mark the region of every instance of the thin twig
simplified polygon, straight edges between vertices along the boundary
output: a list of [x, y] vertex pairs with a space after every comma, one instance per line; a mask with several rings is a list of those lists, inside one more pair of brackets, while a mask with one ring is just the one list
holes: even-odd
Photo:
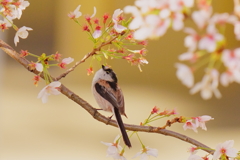
[[89, 53], [87, 54], [79, 61], [72, 67], [65, 72], [61, 74], [61, 75], [54, 79], [56, 81], [60, 80], [61, 78], [66, 77], [66, 75], [73, 71], [77, 66], [84, 62], [90, 57], [98, 53], [95, 53], [99, 51], [100, 51], [102, 47], [103, 47], [110, 44], [121, 35], [125, 34], [124, 33], [124, 32], [122, 33], [117, 35], [113, 38], [110, 40], [106, 42], [103, 42], [99, 47], [95, 48]]
[[[126, 129], [132, 131], [134, 131], [145, 132], [163, 134], [162, 135], [174, 137], [181, 140], [199, 147], [204, 149], [201, 149], [211, 154], [213, 154], [213, 150], [209, 147], [189, 137], [176, 132], [165, 129], [162, 129], [158, 127], [147, 126], [124, 124]], [[83, 108], [90, 114], [91, 114], [93, 118], [107, 125], [118, 127], [118, 126], [115, 120], [110, 120], [106, 117], [101, 114], [86, 101], [84, 100], [66, 87], [62, 84], [60, 88], [61, 93], [66, 96], [70, 99], [78, 104]], [[40, 73], [36, 70], [32, 70], [28, 67], [30, 63], [29, 61], [24, 58], [20, 57], [18, 53], [11, 47], [7, 44], [1, 40], [0, 41], [0, 48], [10, 56], [25, 67], [28, 70], [36, 74]], [[43, 76], [40, 77], [44, 78]]]

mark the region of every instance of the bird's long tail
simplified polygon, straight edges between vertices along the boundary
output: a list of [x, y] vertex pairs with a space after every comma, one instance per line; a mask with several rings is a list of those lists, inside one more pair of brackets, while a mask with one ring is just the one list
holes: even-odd
[[122, 134], [123, 139], [126, 145], [130, 148], [131, 147], [131, 143], [129, 139], [128, 135], [125, 129], [121, 116], [119, 111], [118, 108], [114, 107], [113, 106], [114, 110], [114, 114], [116, 118], [118, 125]]

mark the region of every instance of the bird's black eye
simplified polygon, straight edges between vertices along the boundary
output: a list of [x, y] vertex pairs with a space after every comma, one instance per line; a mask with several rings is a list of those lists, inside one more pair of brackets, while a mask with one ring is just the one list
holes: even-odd
[[108, 74], [111, 72], [107, 71], [105, 72]]

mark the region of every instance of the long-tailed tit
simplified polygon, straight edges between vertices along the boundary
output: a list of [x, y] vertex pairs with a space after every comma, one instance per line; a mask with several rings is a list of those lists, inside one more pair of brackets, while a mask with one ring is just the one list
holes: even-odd
[[97, 102], [101, 109], [105, 111], [111, 112], [115, 115], [117, 122], [118, 125], [122, 134], [123, 139], [125, 143], [128, 147], [131, 147], [131, 143], [126, 132], [121, 116], [122, 114], [126, 117], [124, 105], [124, 97], [122, 92], [119, 86], [118, 85], [118, 81], [116, 75], [111, 68], [110, 68], [106, 66], [102, 65], [102, 68], [96, 72], [92, 82], [92, 91], [95, 98]]

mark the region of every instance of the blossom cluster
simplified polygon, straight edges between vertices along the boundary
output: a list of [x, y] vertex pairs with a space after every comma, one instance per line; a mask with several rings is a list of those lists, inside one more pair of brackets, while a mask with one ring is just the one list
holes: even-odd
[[[171, 26], [174, 31], [179, 31], [181, 30], [187, 34], [184, 40], [184, 45], [187, 49], [187, 51], [179, 56], [179, 60], [185, 63], [176, 63], [177, 72], [176, 74], [178, 79], [182, 81], [182, 83], [190, 89], [190, 93], [193, 94], [200, 92], [202, 99], [210, 99], [213, 95], [217, 98], [221, 98], [221, 94], [218, 89], [219, 83], [227, 87], [230, 83], [235, 82], [240, 83], [240, 48], [227, 48], [227, 40], [225, 34], [227, 25], [233, 25], [236, 40], [240, 40], [240, 0], [234, 0], [234, 12], [230, 14], [228, 13], [213, 13], [213, 9], [211, 4], [211, 0], [136, 0], [134, 6], [126, 6], [123, 12], [132, 14], [133, 18], [129, 25], [129, 29], [135, 30], [133, 37], [139, 40], [153, 39], [158, 38], [164, 35]], [[197, 70], [203, 68], [204, 68], [204, 74], [202, 81], [195, 83], [194, 74]], [[195, 23], [197, 30], [186, 26], [185, 23], [185, 19], [190, 19]]]
[[32, 29], [32, 28], [24, 26], [19, 28], [13, 23], [13, 20], [21, 18], [23, 10], [24, 10], [31, 4], [27, 1], [23, 0], [13, 1], [15, 0], [1, 0], [0, 3], [0, 15], [1, 15], [3, 19], [1, 20], [0, 21], [0, 29], [3, 31], [9, 28], [10, 27], [12, 27], [17, 31], [15, 35], [14, 40], [16, 46], [19, 41], [19, 37], [23, 39], [26, 39], [28, 36], [28, 31], [31, 31]]
[[[20, 57], [32, 56], [33, 57], [37, 58], [37, 61], [35, 62], [31, 62], [29, 65], [29, 69], [33, 70], [37, 70], [39, 73], [33, 78], [34, 82], [34, 85], [37, 86], [39, 81], [40, 81], [40, 75], [42, 74], [47, 85], [41, 90], [38, 96], [38, 98], [41, 98], [43, 103], [46, 103], [48, 98], [51, 94], [56, 95], [60, 94], [59, 90], [58, 92], [58, 87], [60, 87], [61, 83], [57, 81], [53, 81], [53, 80], [48, 70], [49, 68], [53, 66], [57, 66], [64, 69], [66, 68], [66, 66], [74, 61], [74, 59], [70, 57], [61, 59], [61, 55], [58, 51], [54, 54], [47, 56], [44, 52], [42, 55], [38, 56], [29, 52], [28, 50], [21, 50], [20, 53]], [[54, 61], [55, 61], [55, 63], [51, 63]]]
[[[138, 41], [133, 38], [134, 31], [127, 28], [129, 20], [124, 18], [123, 14], [123, 10], [117, 8], [111, 16], [106, 13], [100, 18], [95, 17], [96, 13], [96, 9], [94, 6], [94, 13], [90, 16], [88, 15], [84, 16], [84, 23], [82, 24], [77, 20], [83, 14], [79, 10], [81, 6], [79, 5], [74, 11], [69, 13], [68, 17], [73, 20], [82, 27], [82, 30], [88, 34], [90, 39], [94, 44], [94, 48], [100, 47], [100, 50], [95, 53], [92, 58], [96, 59], [100, 62], [103, 58], [106, 59], [124, 59], [128, 62], [133, 65], [137, 65], [141, 72], [141, 65], [148, 64], [148, 62], [145, 57], [147, 52], [146, 48], [147, 42], [145, 41]], [[88, 71], [88, 75], [93, 73], [93, 69], [91, 65], [87, 70]], [[130, 48], [135, 45], [141, 46], [141, 49], [138, 50]], [[109, 43], [107, 42], [112, 41]]]
[[[199, 8], [199, 11], [193, 11], [192, 17], [199, 30], [206, 31], [202, 34], [198, 33], [197, 31], [192, 28], [185, 28], [184, 31], [187, 35], [184, 40], [184, 44], [189, 50], [179, 56], [179, 61], [184, 61], [190, 64], [190, 68], [187, 64], [178, 63], [176, 64], [177, 72], [177, 77], [181, 80], [183, 84], [190, 88], [190, 93], [193, 94], [200, 92], [202, 99], [210, 99], [214, 94], [216, 98], [221, 98], [221, 94], [218, 89], [219, 83], [227, 87], [230, 83], [235, 82], [240, 83], [240, 63], [238, 54], [240, 53], [240, 48], [231, 49], [227, 48], [227, 40], [224, 34], [226, 32], [222, 28], [227, 25], [231, 25], [235, 28], [235, 34], [237, 39], [239, 40], [239, 33], [236, 32], [240, 30], [238, 26], [240, 22], [238, 17], [235, 15], [231, 15], [227, 13], [212, 13], [212, 8], [210, 5], [206, 8]], [[205, 73], [202, 79], [202, 81], [198, 82], [194, 85], [194, 74], [200, 67], [205, 67]], [[221, 66], [224, 66], [224, 70], [221, 72]]]
[[184, 28], [184, 20], [189, 14], [190, 10], [193, 6], [194, 4], [194, 0], [136, 0], [135, 2], [135, 6], [127, 6], [123, 9], [125, 13], [130, 13], [132, 14], [134, 18], [129, 25], [129, 29], [136, 30], [134, 34], [134, 38], [139, 40], [143, 40], [151, 38], [157, 38], [164, 35], [168, 29], [168, 28], [172, 27], [173, 30], [178, 31]]
[[[222, 143], [219, 143], [216, 147], [214, 153], [212, 157], [213, 160], [231, 160], [229, 159], [235, 160], [239, 159], [238, 155], [238, 151], [234, 148], [233, 149], [234, 142], [233, 140], [229, 140]], [[189, 150], [190, 154], [191, 153], [188, 159], [189, 160], [207, 160], [211, 159], [209, 157], [211, 156], [207, 155], [203, 157], [202, 157], [196, 154], [198, 149], [201, 149], [197, 147], [191, 147]]]
[[[49, 68], [52, 66], [58, 66], [61, 68], [65, 69], [67, 64], [69, 64], [75, 60], [71, 57], [65, 58], [61, 60], [61, 54], [58, 52], [57, 52], [54, 54], [47, 56], [44, 52], [42, 55], [38, 56], [29, 52], [28, 50], [21, 50], [20, 53], [20, 57], [32, 56], [33, 57], [37, 58], [37, 60], [36, 62], [32, 62], [29, 64], [29, 68], [32, 70], [36, 69], [39, 72], [38, 75], [34, 76], [34, 85], [36, 85], [37, 86], [40, 79], [40, 74], [42, 74], [43, 72], [44, 78], [45, 80], [48, 85], [51, 81], [52, 83], [52, 79], [48, 71], [48, 67]], [[51, 63], [51, 61], [57, 61], [57, 63]]]
[[202, 115], [204, 116], [193, 117], [188, 120], [187, 119], [183, 126], [183, 128], [184, 130], [191, 129], [195, 132], [198, 132], [197, 129], [199, 127], [203, 129], [203, 130], [207, 130], [205, 123], [210, 120], [212, 120], [215, 118], [211, 118], [213, 117], [206, 115]]
[[[125, 150], [124, 149], [120, 144], [120, 136], [118, 135], [114, 140], [114, 142], [113, 143], [101, 142], [105, 145], [108, 146], [107, 151], [107, 155], [108, 157], [112, 157], [113, 159], [126, 160], [125, 156], [124, 155]], [[150, 156], [157, 157], [158, 155], [158, 151], [159, 150], [148, 147], [144, 147], [146, 146], [142, 145], [142, 150], [139, 152], [135, 154], [137, 155], [133, 156], [133, 158], [140, 157], [141, 160], [147, 160], [149, 155]]]

